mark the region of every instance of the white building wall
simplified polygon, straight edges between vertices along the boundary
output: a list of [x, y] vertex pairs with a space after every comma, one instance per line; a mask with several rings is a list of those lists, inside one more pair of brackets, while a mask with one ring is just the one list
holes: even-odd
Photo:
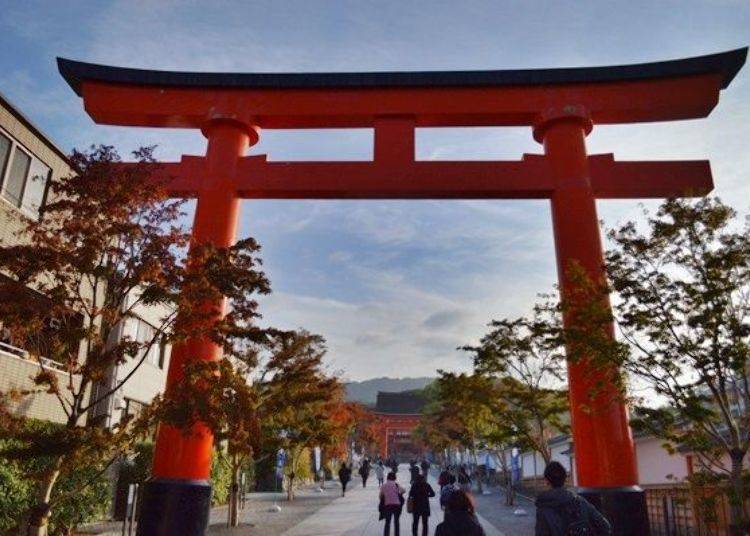
[[544, 460], [539, 454], [532, 452], [525, 452], [521, 454], [521, 464], [522, 478], [530, 478], [542, 476], [545, 467]]
[[688, 476], [688, 466], [686, 457], [682, 453], [671, 454], [662, 447], [663, 440], [651, 437], [636, 439], [636, 446], [637, 461], [639, 476], [639, 484], [648, 485], [672, 483], [676, 480], [682, 480]]
[[[636, 438], [636, 452], [639, 477], [639, 484], [645, 486], [668, 485], [683, 481], [688, 475], [688, 459], [689, 453], [679, 453], [671, 454], [662, 447], [663, 440], [652, 437]], [[569, 454], [573, 446], [571, 442], [552, 445], [552, 459], [561, 463], [569, 472], [569, 484], [578, 485], [576, 472], [574, 450]], [[541, 456], [528, 452], [523, 452], [520, 456], [521, 472], [522, 478], [542, 477], [545, 465]], [[511, 467], [511, 452], [509, 448], [504, 453], [508, 466]], [[722, 462], [727, 469], [730, 464], [727, 456]], [[694, 457], [694, 469], [697, 473], [700, 469]], [[750, 458], [745, 465], [750, 468]]]
[[[132, 412], [128, 405], [135, 403], [148, 406], [156, 395], [162, 393], [165, 387], [171, 352], [171, 347], [167, 346], [164, 353], [164, 358], [161, 365], [158, 360], [160, 349], [157, 343], [152, 350], [154, 359], [147, 359], [138, 366], [140, 356], [130, 358], [113, 369], [108, 382], [110, 389], [122, 381], [130, 374], [134, 373], [116, 392], [99, 405], [98, 412], [104, 415], [104, 426], [112, 427], [121, 421], [126, 411]], [[167, 307], [136, 307], [137, 318], [129, 318], [119, 329], [118, 338], [127, 337], [136, 341], [139, 320], [147, 323], [156, 329], [161, 326], [163, 318], [171, 312]], [[98, 393], [105, 393], [108, 388], [102, 385]]]
[[[0, 347], [0, 392], [6, 393], [12, 390], [33, 390], [37, 388], [32, 380], [41, 370], [40, 365], [35, 361], [24, 358], [10, 351], [8, 347]], [[27, 417], [61, 423], [67, 421], [67, 416], [62, 406], [55, 395], [43, 392], [28, 396], [23, 396], [19, 400], [10, 402], [10, 408], [13, 413]], [[58, 377], [58, 381], [63, 385], [69, 380], [67, 373], [53, 369], [49, 369]], [[76, 388], [80, 385], [78, 376], [74, 376], [73, 381]], [[63, 396], [69, 393], [63, 389]]]

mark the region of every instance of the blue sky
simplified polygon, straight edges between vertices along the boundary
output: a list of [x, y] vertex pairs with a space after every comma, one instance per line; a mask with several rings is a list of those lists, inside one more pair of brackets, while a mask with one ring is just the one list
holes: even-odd
[[[0, 89], [64, 149], [96, 143], [113, 143], [124, 153], [142, 144], [159, 144], [158, 157], [171, 161], [183, 154], [204, 154], [206, 140], [193, 131], [120, 128], [94, 125], [56, 71], [54, 56], [115, 65], [161, 69], [227, 71], [331, 71], [489, 69], [602, 65], [663, 60], [722, 51], [750, 44], [750, 2], [729, 0], [697, 1], [462, 1], [219, 1], [209, 2], [147, 1], [45, 2], [0, 0]], [[470, 362], [455, 347], [478, 339], [490, 319], [526, 313], [538, 293], [551, 291], [556, 280], [549, 207], [544, 201], [367, 202], [244, 201], [241, 234], [255, 236], [263, 246], [263, 256], [275, 293], [262, 303], [266, 323], [288, 328], [303, 326], [327, 336], [330, 367], [350, 379], [432, 374], [436, 368], [466, 369]], [[619, 159], [711, 159], [718, 194], [746, 214], [750, 197], [750, 68], [744, 68], [709, 119], [667, 124], [596, 127], [588, 140], [589, 153], [614, 152]], [[523, 152], [541, 152], [528, 129], [425, 129], [417, 132], [418, 159], [518, 159]], [[265, 131], [252, 154], [267, 153], [272, 160], [370, 159], [371, 131]], [[637, 201], [599, 202], [600, 215], [606, 227], [641, 216]]]

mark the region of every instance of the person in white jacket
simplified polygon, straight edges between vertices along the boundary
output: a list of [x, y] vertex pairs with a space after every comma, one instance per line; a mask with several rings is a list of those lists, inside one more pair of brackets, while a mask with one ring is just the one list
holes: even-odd
[[375, 465], [374, 471], [378, 482], [378, 486], [380, 487], [384, 484], [385, 472], [385, 468], [382, 461], [378, 461]]

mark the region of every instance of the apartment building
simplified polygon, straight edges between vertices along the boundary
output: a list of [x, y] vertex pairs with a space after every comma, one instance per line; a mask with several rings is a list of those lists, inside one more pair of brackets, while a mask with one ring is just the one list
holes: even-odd
[[[165, 388], [171, 350], [171, 346], [162, 340], [157, 340], [154, 344], [140, 352], [137, 356], [111, 368], [105, 380], [93, 387], [93, 399], [103, 398], [92, 414], [101, 425], [110, 428], [116, 426], [128, 415], [136, 416]], [[135, 306], [136, 317], [129, 318], [119, 324], [115, 329], [113, 335], [115, 339], [120, 340], [125, 337], [131, 340], [146, 344], [154, 338], [165, 317], [172, 311], [164, 306]]]
[[[71, 170], [65, 153], [4, 96], [0, 93], [0, 241], [4, 244], [23, 243], [23, 230], [29, 219], [38, 218], [47, 197], [50, 183], [69, 174]], [[170, 348], [164, 344], [157, 344], [149, 350], [144, 362], [123, 386], [107, 396], [98, 404], [93, 414], [103, 426], [111, 427], [120, 422], [125, 414], [135, 414], [165, 387]], [[30, 389], [34, 387], [32, 377], [39, 372], [39, 364], [31, 359], [21, 343], [12, 340], [7, 332], [3, 331], [0, 320], [0, 392], [7, 392], [12, 389]], [[137, 318], [130, 318], [116, 329], [116, 338], [126, 337], [139, 341], [150, 340], [167, 311], [156, 307], [136, 309]], [[29, 417], [62, 423], [67, 418], [55, 395], [41, 393], [21, 399], [13, 409], [19, 414]], [[107, 393], [133, 371], [134, 365], [141, 356], [113, 368], [104, 382], [93, 387], [91, 396], [98, 397]], [[68, 377], [57, 364], [49, 360], [43, 360], [44, 365], [67, 383]], [[45, 296], [28, 288], [28, 299], [46, 300]], [[50, 319], [48, 329], [55, 330], [55, 319]], [[82, 347], [79, 358], [85, 360], [85, 353]]]
[[[38, 218], [40, 209], [44, 204], [50, 182], [68, 174], [70, 169], [65, 153], [0, 93], [0, 241], [6, 244], [24, 241], [22, 231], [29, 219]], [[32, 387], [31, 377], [39, 371], [39, 365], [29, 360], [27, 352], [12, 341], [0, 326], [0, 392], [5, 392], [13, 388], [23, 389]], [[59, 403], [52, 394], [41, 394], [31, 397], [26, 397], [13, 408], [19, 413], [31, 417], [59, 422], [65, 420], [65, 415]], [[29, 288], [29, 299], [46, 300], [42, 295]], [[55, 363], [48, 361], [46, 365], [62, 377], [63, 373]], [[54, 319], [50, 319], [48, 329], [54, 329]]]

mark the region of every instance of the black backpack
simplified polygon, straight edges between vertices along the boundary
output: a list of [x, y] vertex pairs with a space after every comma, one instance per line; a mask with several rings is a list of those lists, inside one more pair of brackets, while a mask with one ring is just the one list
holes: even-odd
[[567, 523], [566, 536], [592, 536], [594, 532], [584, 511], [583, 499], [580, 497], [575, 497], [575, 499], [567, 506], [565, 511]]

